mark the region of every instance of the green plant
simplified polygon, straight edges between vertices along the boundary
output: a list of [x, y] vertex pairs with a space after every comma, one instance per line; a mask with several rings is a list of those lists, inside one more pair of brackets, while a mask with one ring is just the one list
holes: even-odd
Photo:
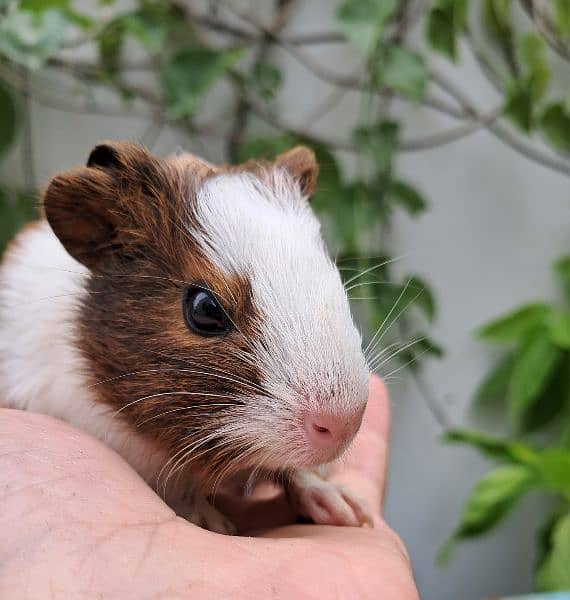
[[537, 587], [545, 591], [570, 589], [570, 256], [564, 256], [555, 263], [555, 270], [564, 292], [564, 303], [560, 306], [544, 302], [526, 304], [488, 323], [477, 331], [479, 338], [489, 343], [507, 346], [508, 351], [479, 386], [476, 398], [479, 403], [500, 402], [508, 414], [513, 431], [520, 437], [555, 423], [557, 427], [549, 433], [554, 443], [535, 447], [514, 439], [503, 440], [464, 430], [451, 430], [445, 436], [446, 442], [471, 445], [500, 465], [477, 483], [466, 502], [459, 524], [443, 551], [442, 558], [447, 558], [454, 542], [480, 535], [497, 525], [526, 493], [534, 490], [553, 496], [556, 508], [547, 517], [539, 538], [539, 559], [536, 576]]

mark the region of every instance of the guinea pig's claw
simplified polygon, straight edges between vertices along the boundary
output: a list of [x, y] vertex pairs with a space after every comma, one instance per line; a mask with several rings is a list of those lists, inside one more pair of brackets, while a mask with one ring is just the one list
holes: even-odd
[[314, 473], [310, 472], [297, 475], [288, 491], [289, 496], [293, 505], [301, 515], [310, 518], [315, 524], [321, 524], [343, 526], [353, 526], [357, 527], [367, 525], [373, 528], [373, 519], [372, 514], [366, 502], [347, 488], [322, 479]]
[[196, 496], [190, 500], [182, 511], [177, 511], [179, 515], [192, 523], [210, 531], [217, 533], [229, 535], [234, 535], [238, 532], [236, 526], [204, 497]]

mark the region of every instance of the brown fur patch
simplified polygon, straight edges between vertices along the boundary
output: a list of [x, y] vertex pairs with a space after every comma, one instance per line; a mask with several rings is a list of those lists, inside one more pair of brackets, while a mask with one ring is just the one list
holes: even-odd
[[[132, 144], [113, 144], [111, 156], [99, 149], [91, 166], [58, 175], [49, 186], [45, 196], [46, 214], [55, 232], [71, 254], [93, 270], [80, 318], [80, 350], [89, 363], [92, 392], [131, 427], [159, 444], [175, 462], [194, 444], [201, 457], [195, 464], [197, 470], [211, 475], [213, 463], [223, 467], [236, 455], [236, 447], [215, 434], [219, 424], [231, 422], [232, 411], [240, 405], [240, 397], [261, 393], [261, 377], [251, 352], [258, 330], [258, 316], [252, 302], [251, 285], [244, 276], [227, 277], [207, 259], [192, 236], [192, 231], [199, 228], [194, 213], [197, 189], [201, 182], [216, 171], [186, 159], [159, 160]], [[182, 304], [188, 285], [198, 282], [211, 289], [221, 301], [234, 325], [226, 336], [202, 337], [189, 330], [184, 321]]]

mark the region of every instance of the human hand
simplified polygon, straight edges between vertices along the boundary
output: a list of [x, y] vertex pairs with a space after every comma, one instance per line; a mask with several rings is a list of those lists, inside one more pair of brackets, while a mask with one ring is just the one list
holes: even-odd
[[150, 598], [350, 598], [382, 600], [415, 600], [419, 597], [413, 581], [411, 566], [402, 542], [383, 520], [380, 511], [385, 482], [389, 426], [389, 412], [385, 388], [377, 377], [371, 378], [370, 399], [360, 431], [347, 458], [336, 466], [330, 478], [346, 485], [366, 499], [374, 510], [375, 529], [292, 524], [294, 518], [282, 494], [230, 503], [226, 497], [219, 500], [223, 509], [249, 537], [233, 537], [210, 533], [179, 518], [117, 454], [85, 434], [49, 417], [0, 408], [0, 598], [20, 599], [67, 598], [141, 599]]

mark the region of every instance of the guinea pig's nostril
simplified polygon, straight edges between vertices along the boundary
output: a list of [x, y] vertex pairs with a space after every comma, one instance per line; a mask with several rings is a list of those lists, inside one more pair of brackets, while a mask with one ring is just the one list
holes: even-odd
[[309, 443], [311, 447], [321, 453], [326, 453], [332, 457], [338, 453], [347, 444], [357, 431], [360, 424], [361, 413], [347, 414], [337, 414], [308, 411], [302, 415], [302, 424], [306, 439]]
[[331, 431], [326, 427], [313, 423], [313, 428], [317, 433], [321, 434], [325, 434], [332, 435]]
[[334, 417], [327, 415], [309, 413], [304, 415], [303, 422], [306, 437], [313, 447], [323, 450], [334, 447], [338, 442], [339, 433]]

